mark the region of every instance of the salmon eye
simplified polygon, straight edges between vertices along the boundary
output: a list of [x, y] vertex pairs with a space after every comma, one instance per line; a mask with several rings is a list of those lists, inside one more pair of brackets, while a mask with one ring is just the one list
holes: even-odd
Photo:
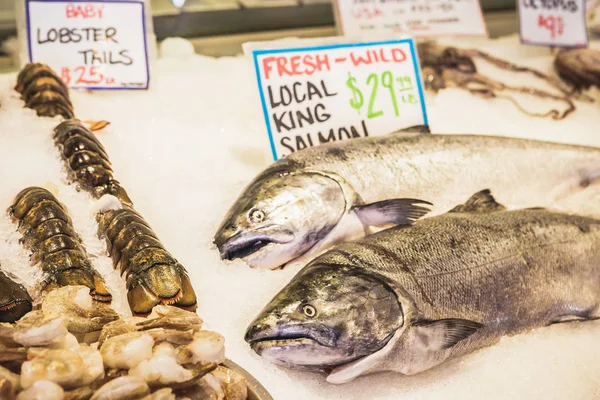
[[312, 318], [316, 315], [316, 310], [312, 305], [308, 304], [307, 304], [302, 307], [303, 314], [304, 313], [307, 317]]
[[265, 215], [264, 211], [258, 209], [254, 209], [249, 212], [249, 218], [251, 222], [255, 223], [259, 223], [263, 221], [265, 217]]

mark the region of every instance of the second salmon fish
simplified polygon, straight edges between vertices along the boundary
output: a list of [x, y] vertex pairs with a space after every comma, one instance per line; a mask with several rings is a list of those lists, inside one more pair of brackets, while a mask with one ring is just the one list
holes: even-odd
[[469, 201], [444, 214], [416, 222], [413, 226], [392, 228], [359, 240], [339, 245], [319, 256], [302, 269], [266, 306], [248, 328], [245, 339], [257, 353], [270, 362], [291, 367], [330, 371], [327, 380], [332, 383], [343, 383], [371, 373], [389, 371], [412, 375], [431, 369], [443, 363], [496, 343], [502, 338], [560, 322], [600, 318], [600, 220], [537, 208], [507, 211], [485, 190], [471, 197]]
[[[488, 187], [502, 203], [512, 208], [538, 206], [560, 208], [561, 201], [567, 202], [575, 195], [593, 188], [600, 175], [600, 149], [596, 148], [502, 137], [467, 135], [424, 135], [408, 137], [400, 133], [382, 137], [371, 137], [324, 145], [300, 151], [280, 160], [258, 175], [242, 192], [225, 217], [214, 238], [223, 259], [243, 259], [252, 267], [273, 269], [284, 265], [292, 260], [306, 261], [338, 242], [359, 238], [373, 227], [379, 228], [410, 223], [428, 212], [430, 204], [432, 216], [443, 212], [483, 187]], [[600, 204], [589, 202], [585, 206], [567, 211], [596, 216], [600, 213]]]

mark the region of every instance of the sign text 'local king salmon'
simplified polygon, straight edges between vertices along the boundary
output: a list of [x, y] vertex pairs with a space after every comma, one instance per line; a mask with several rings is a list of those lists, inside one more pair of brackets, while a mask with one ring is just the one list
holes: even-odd
[[253, 55], [263, 110], [269, 136], [272, 153], [275, 160], [299, 150], [326, 143], [362, 137], [387, 134], [403, 127], [427, 124], [427, 118], [419, 66], [413, 39], [403, 39], [383, 42], [347, 44], [268, 50], [254, 50]]
[[70, 88], [95, 89], [147, 89], [149, 82], [148, 56], [146, 42], [145, 11], [143, 1], [118, 1], [110, 0], [94, 1], [26, 0], [26, 15], [29, 58], [31, 62], [41, 62], [49, 65]]

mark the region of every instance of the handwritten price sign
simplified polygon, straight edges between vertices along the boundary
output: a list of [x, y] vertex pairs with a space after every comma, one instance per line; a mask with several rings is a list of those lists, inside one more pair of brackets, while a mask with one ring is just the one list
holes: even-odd
[[253, 55], [263, 110], [269, 136], [272, 153], [275, 160], [302, 149], [325, 143], [375, 135], [384, 135], [404, 127], [427, 124], [427, 119], [418, 60], [413, 39], [402, 39], [393, 41], [268, 50], [253, 50]]
[[487, 30], [483, 17], [479, 0], [360, 0], [336, 0], [337, 10], [337, 17], [342, 35], [359, 37], [370, 34], [393, 34], [400, 33], [418, 37], [445, 36], [443, 35], [487, 36]]
[[544, 0], [519, 0], [520, 41], [525, 44], [562, 47], [586, 47], [588, 43], [588, 37], [586, 27], [586, 21], [585, 0], [558, 0], [554, 1]]
[[140, 1], [126, 1], [108, 0], [96, 1], [26, 0], [26, 10], [29, 58], [31, 62], [42, 62], [47, 64], [61, 76], [66, 85], [72, 88], [99, 89], [147, 89], [149, 81], [148, 59], [146, 43], [145, 14], [144, 3]]

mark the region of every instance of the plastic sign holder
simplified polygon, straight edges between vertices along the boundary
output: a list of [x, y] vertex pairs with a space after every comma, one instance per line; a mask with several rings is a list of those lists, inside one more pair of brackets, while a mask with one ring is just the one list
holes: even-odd
[[301, 47], [251, 49], [254, 64], [262, 108], [267, 128], [272, 156], [276, 160], [302, 149], [327, 143], [369, 136], [384, 135], [405, 127], [428, 124], [420, 68], [415, 44], [411, 37], [377, 42], [341, 43]]
[[147, 5], [147, 0], [98, 0], [92, 1], [70, 0], [24, 0], [19, 32], [24, 42], [21, 64], [28, 62], [43, 62], [55, 71], [71, 89], [104, 90], [147, 90], [150, 82], [150, 54], [155, 52], [155, 42], [151, 22], [151, 11]]

